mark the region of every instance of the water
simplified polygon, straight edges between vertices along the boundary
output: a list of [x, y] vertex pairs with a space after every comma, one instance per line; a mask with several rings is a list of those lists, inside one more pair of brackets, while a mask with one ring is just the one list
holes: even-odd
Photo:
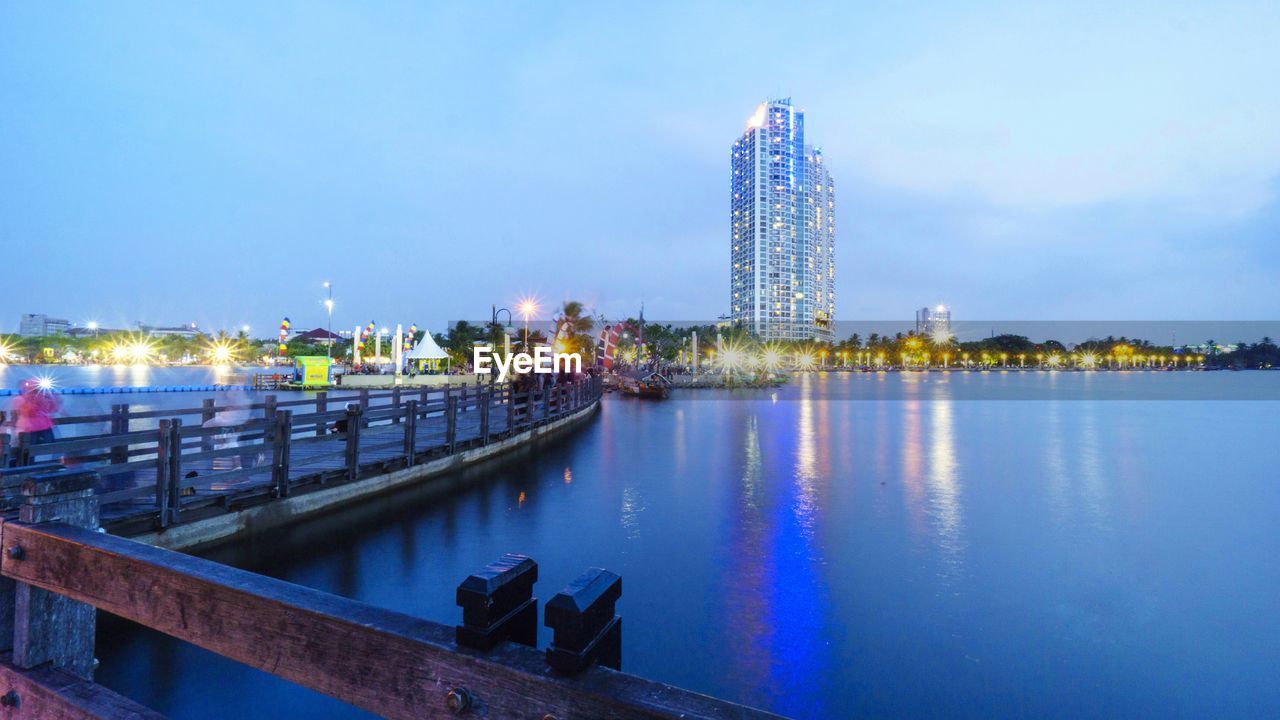
[[[677, 393], [665, 404], [609, 397], [600, 415], [569, 437], [469, 473], [478, 482], [432, 502], [411, 491], [211, 554], [213, 559], [442, 622], [458, 621], [453, 588], [468, 573], [508, 551], [528, 553], [541, 565], [537, 595], [545, 600], [587, 566], [609, 567], [623, 576], [624, 670], [797, 717], [1275, 717], [1280, 707], [1274, 664], [1280, 653], [1280, 562], [1277, 403], [1191, 399], [1221, 396], [1227, 382], [1244, 396], [1275, 397], [1280, 373], [1092, 374], [996, 374], [928, 377], [898, 374], [809, 376], [775, 391]], [[367, 717], [340, 703], [122, 622], [104, 622], [99, 641], [100, 681], [174, 718]], [[1066, 399], [1143, 396], [1143, 383], [1155, 400]]]

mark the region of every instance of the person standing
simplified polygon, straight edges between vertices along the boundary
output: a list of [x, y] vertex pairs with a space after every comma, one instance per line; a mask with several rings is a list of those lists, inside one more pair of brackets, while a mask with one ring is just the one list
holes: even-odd
[[18, 433], [29, 433], [32, 444], [52, 442], [55, 438], [53, 429], [55, 416], [61, 411], [61, 403], [59, 398], [47, 390], [42, 388], [36, 379], [28, 378], [20, 382], [20, 394], [13, 402], [12, 408], [14, 429]]

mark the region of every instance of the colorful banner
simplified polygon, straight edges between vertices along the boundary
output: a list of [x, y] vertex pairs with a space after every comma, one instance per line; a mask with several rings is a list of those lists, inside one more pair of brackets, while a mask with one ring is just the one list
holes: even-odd
[[287, 347], [288, 335], [291, 323], [289, 318], [285, 317], [282, 322], [280, 328], [279, 337], [278, 354], [282, 357], [286, 355]]

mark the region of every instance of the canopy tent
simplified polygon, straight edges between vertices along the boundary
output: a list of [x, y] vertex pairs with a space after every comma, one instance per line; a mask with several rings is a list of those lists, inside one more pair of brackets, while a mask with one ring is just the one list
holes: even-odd
[[411, 361], [430, 360], [439, 360], [448, 358], [448, 354], [439, 347], [429, 332], [424, 332], [423, 338], [405, 355], [406, 359]]

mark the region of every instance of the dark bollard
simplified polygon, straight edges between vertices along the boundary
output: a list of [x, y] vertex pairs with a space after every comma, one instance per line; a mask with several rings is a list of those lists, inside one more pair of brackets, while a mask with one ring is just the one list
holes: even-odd
[[546, 652], [547, 664], [558, 672], [568, 674], [580, 672], [595, 663], [617, 670], [621, 670], [621, 618], [614, 614], [615, 604], [621, 594], [621, 578], [617, 575], [601, 568], [591, 568], [546, 603], [544, 624], [554, 630], [553, 642]]
[[457, 587], [455, 603], [463, 608], [463, 624], [456, 627], [455, 638], [457, 645], [487, 651], [506, 640], [536, 648], [537, 620], [537, 599], [532, 597], [533, 586], [537, 579], [537, 563], [527, 556], [509, 553], [465, 580]]

